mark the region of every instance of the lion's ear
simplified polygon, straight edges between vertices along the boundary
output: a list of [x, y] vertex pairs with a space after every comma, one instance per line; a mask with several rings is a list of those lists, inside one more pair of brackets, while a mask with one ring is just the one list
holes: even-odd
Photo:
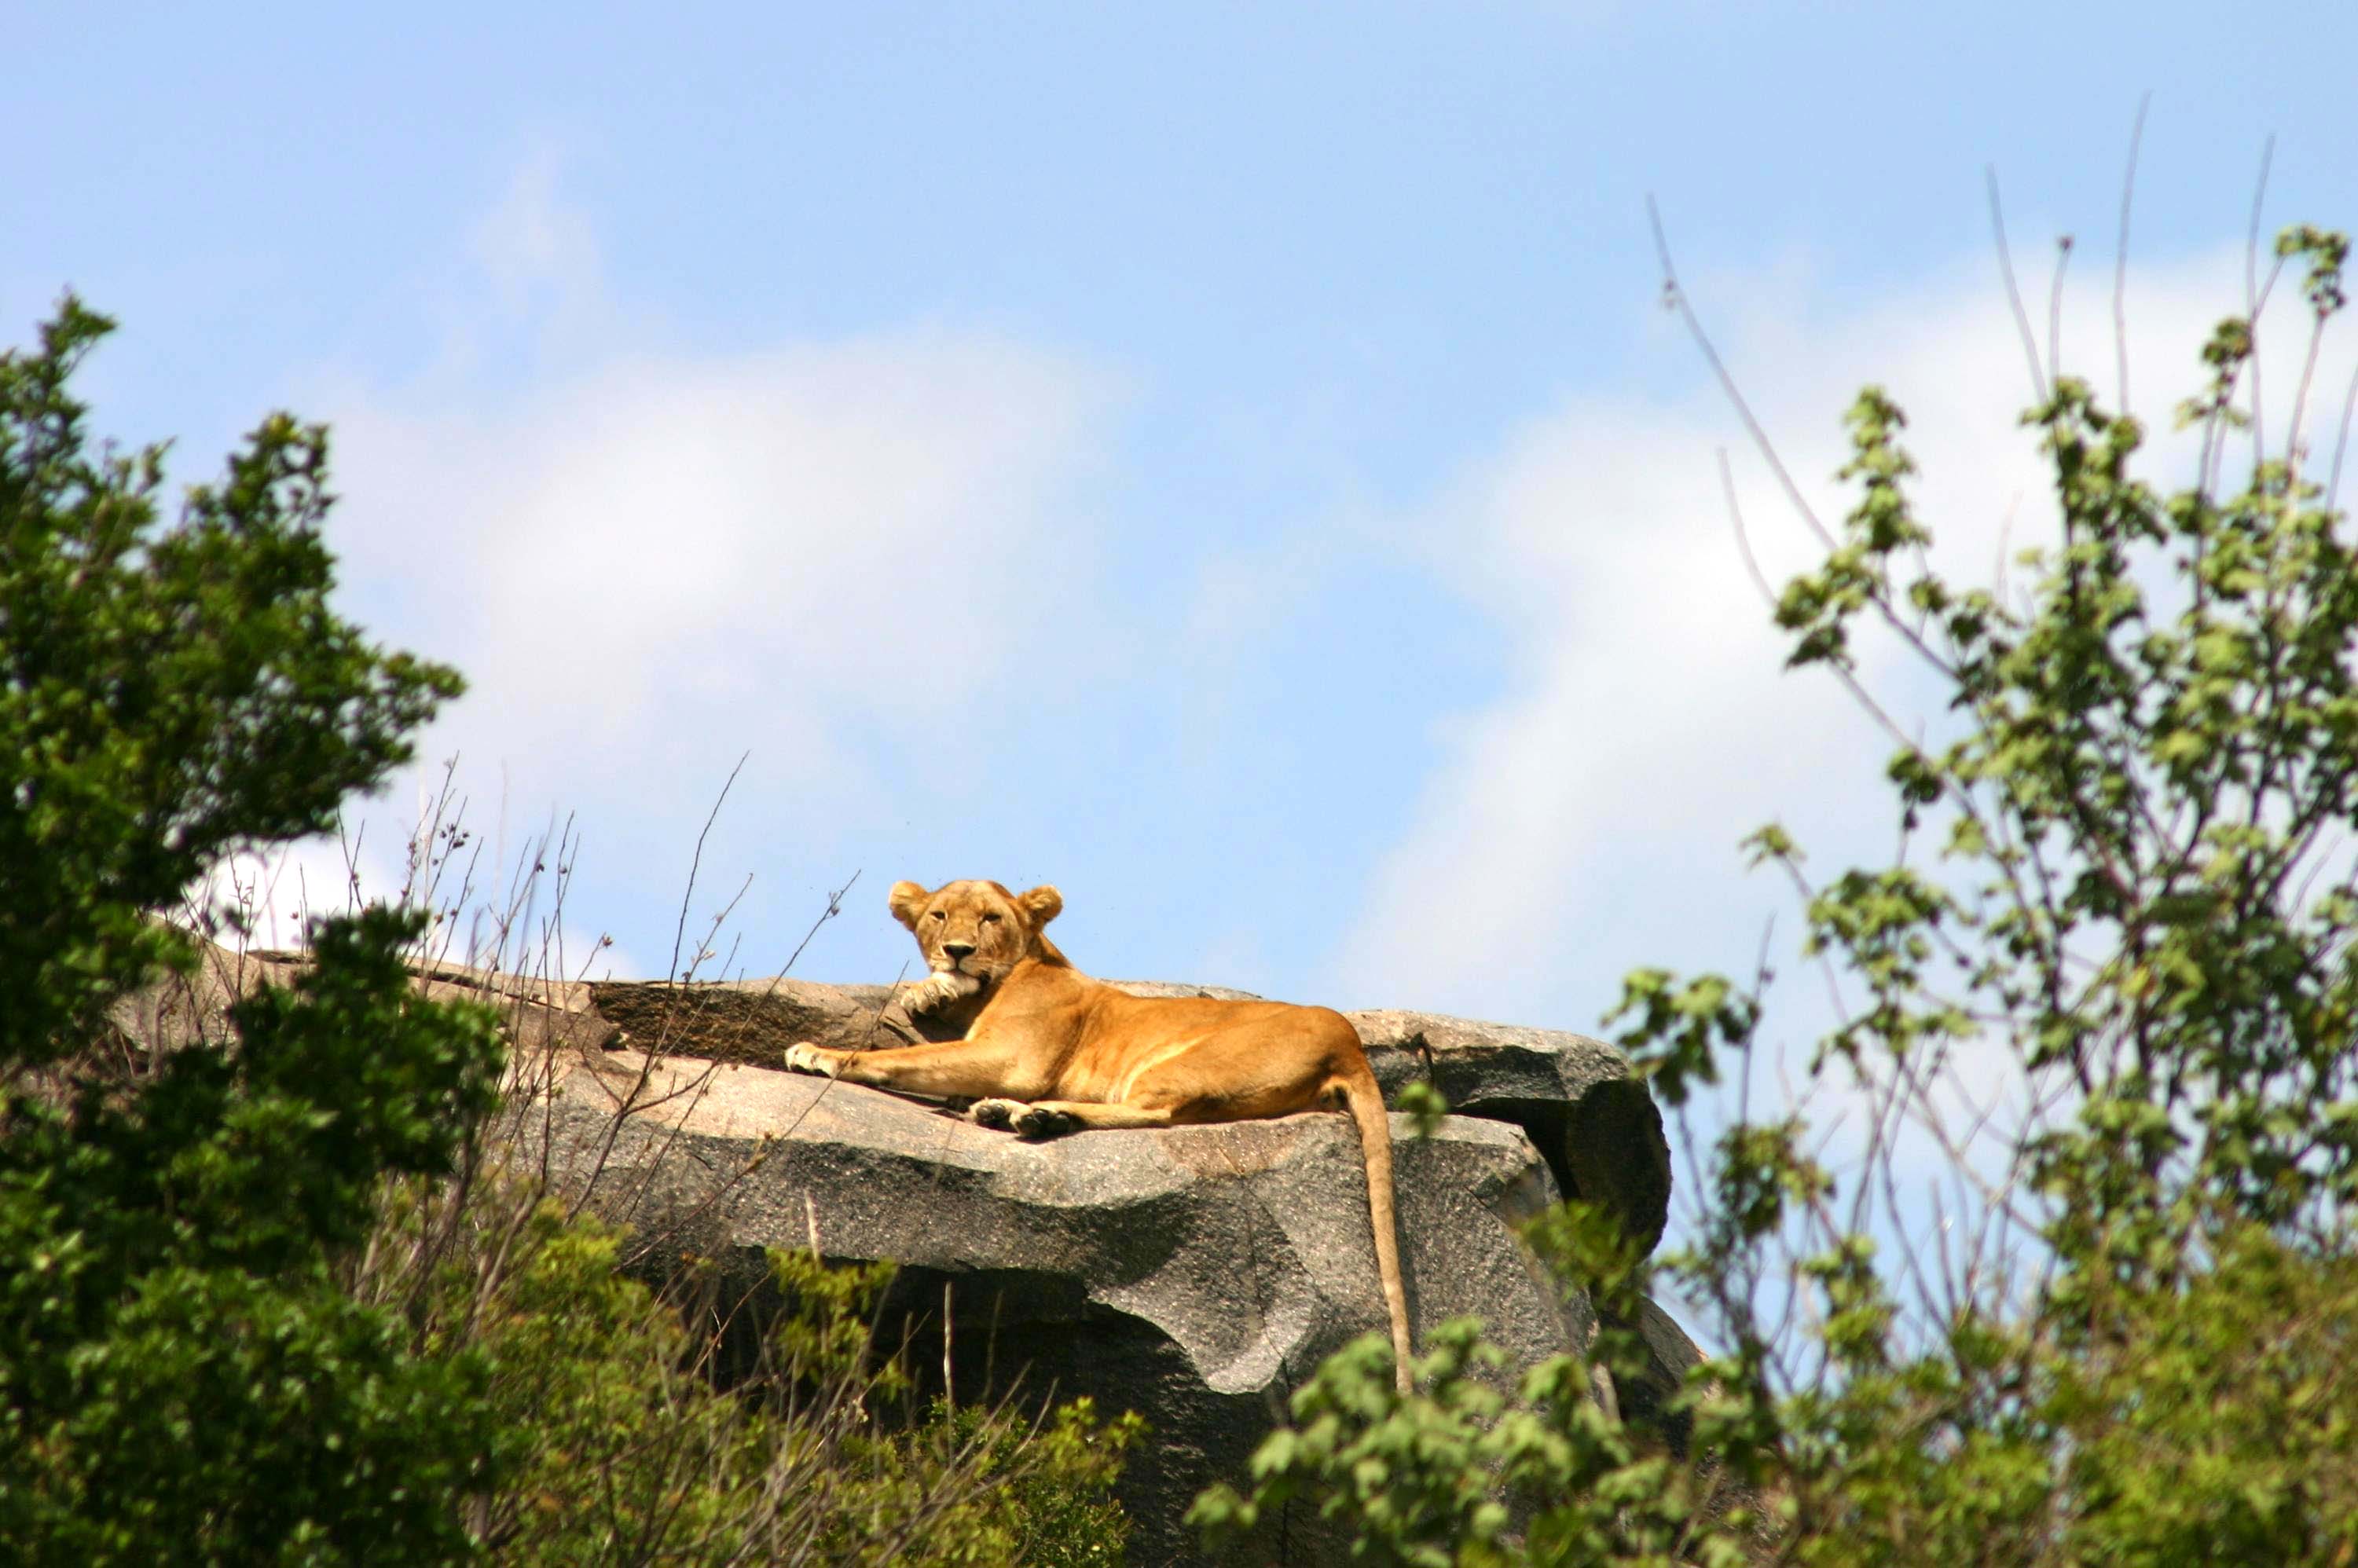
[[912, 881], [900, 881], [890, 891], [887, 903], [891, 912], [901, 924], [914, 931], [931, 894], [925, 888]]
[[1015, 901], [1030, 918], [1035, 927], [1042, 926], [1056, 917], [1063, 908], [1062, 895], [1055, 886], [1043, 884], [1022, 894]]

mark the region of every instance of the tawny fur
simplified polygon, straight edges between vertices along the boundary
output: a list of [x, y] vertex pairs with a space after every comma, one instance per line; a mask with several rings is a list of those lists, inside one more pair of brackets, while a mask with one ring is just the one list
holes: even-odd
[[1035, 1139], [1084, 1129], [1145, 1128], [1267, 1118], [1339, 1107], [1352, 1115], [1361, 1141], [1376, 1255], [1402, 1392], [1410, 1389], [1410, 1333], [1398, 1246], [1390, 1131], [1379, 1087], [1351, 1023], [1332, 1010], [1273, 1002], [1137, 998], [1079, 974], [1044, 931], [1062, 908], [1061, 894], [1045, 885], [1017, 895], [995, 881], [960, 880], [931, 892], [906, 881], [891, 890], [890, 909], [915, 935], [931, 972], [902, 997], [912, 1011], [929, 1011], [957, 998], [988, 993], [980, 1011], [959, 1043], [848, 1053], [799, 1043], [786, 1052], [787, 1067], [914, 1093], [977, 1098], [968, 1114], [975, 1122]]

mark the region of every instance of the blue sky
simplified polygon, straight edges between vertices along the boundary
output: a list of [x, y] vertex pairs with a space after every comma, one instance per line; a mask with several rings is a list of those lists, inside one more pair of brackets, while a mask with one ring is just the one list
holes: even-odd
[[[274, 406], [338, 427], [346, 607], [384, 638], [460, 664], [476, 688], [428, 737], [428, 756], [458, 755], [471, 822], [508, 845], [568, 811], [582, 828], [568, 925], [613, 935], [619, 973], [661, 972], [697, 833], [730, 768], [751, 755], [704, 852], [695, 925], [738, 887], [736, 967], [773, 972], [847, 876], [861, 881], [799, 967], [816, 979], [889, 979], [910, 949], [882, 904], [896, 877], [1059, 883], [1064, 946], [1096, 973], [1200, 979], [1336, 1006], [1410, 1005], [1592, 1031], [1630, 966], [1747, 967], [1785, 890], [1743, 873], [1736, 840], [1780, 816], [1828, 863], [1888, 853], [1876, 734], [1817, 681], [1785, 678], [1721, 513], [1714, 453], [1741, 435], [1660, 298], [1643, 199], [1659, 198], [1693, 296], [1797, 470], [1823, 496], [1849, 393], [1880, 378], [1916, 413], [1935, 526], [1964, 572], [2037, 527], [2038, 495], [2010, 417], [2028, 395], [1991, 256], [1982, 168], [1999, 169], [2017, 257], [2042, 300], [2057, 233], [2074, 233], [2064, 357], [2109, 376], [2112, 243], [2131, 118], [2150, 89], [2128, 292], [2140, 409], [2183, 395], [2203, 330], [2240, 304], [2241, 246], [2263, 141], [2277, 136], [2266, 222], [2358, 223], [2346, 96], [2358, 9], [1533, 4], [1455, 5], [397, 7], [17, 5], [5, 19], [15, 152], [0, 179], [0, 319], [18, 342], [66, 284], [125, 324], [85, 377], [103, 427], [136, 440], [172, 435], [187, 479]], [[1736, 450], [1738, 485], [1774, 571], [1808, 559], [1755, 459]], [[380, 847], [416, 816], [411, 781], [367, 808]]]

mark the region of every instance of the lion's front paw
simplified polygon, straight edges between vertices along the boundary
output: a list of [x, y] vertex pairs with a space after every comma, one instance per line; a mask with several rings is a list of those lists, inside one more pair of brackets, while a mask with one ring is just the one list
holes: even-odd
[[783, 1063], [788, 1071], [820, 1075], [831, 1077], [836, 1076], [838, 1065], [834, 1053], [826, 1051], [808, 1043], [799, 1043], [787, 1049]]
[[1000, 1130], [1009, 1130], [1014, 1126], [1018, 1117], [1029, 1111], [1030, 1108], [1022, 1102], [1005, 1098], [992, 1098], [979, 1099], [968, 1109], [968, 1116], [976, 1125]]
[[930, 1011], [951, 1001], [963, 998], [980, 989], [980, 982], [971, 977], [950, 972], [935, 972], [910, 987], [902, 996], [903, 1006], [913, 1015]]
[[1081, 1126], [1079, 1119], [1069, 1112], [1039, 1106], [1023, 1106], [1012, 1119], [1011, 1129], [1021, 1139], [1035, 1141], [1059, 1136], [1075, 1130]]

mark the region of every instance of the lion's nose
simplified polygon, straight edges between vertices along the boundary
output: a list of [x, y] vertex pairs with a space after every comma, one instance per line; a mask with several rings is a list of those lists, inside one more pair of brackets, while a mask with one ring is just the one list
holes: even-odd
[[961, 961], [975, 951], [974, 945], [966, 943], [945, 943], [942, 950], [955, 960]]

